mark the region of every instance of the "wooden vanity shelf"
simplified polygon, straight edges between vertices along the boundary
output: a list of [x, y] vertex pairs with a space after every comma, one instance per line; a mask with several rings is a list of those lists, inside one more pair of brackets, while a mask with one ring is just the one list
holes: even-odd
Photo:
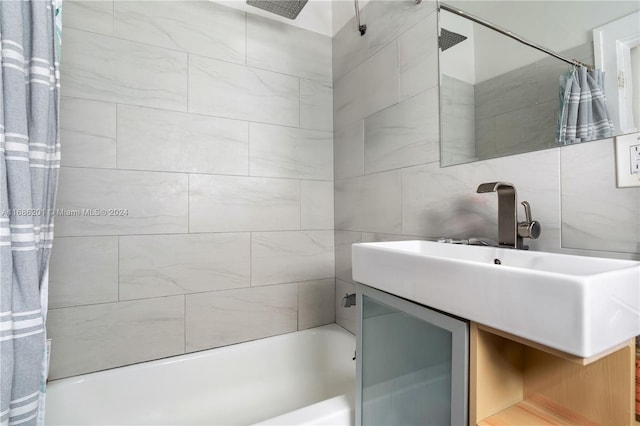
[[632, 341], [613, 350], [589, 359], [582, 359], [530, 341], [471, 322], [470, 337], [470, 349], [469, 424], [481, 426], [532, 425], [618, 425], [637, 426], [633, 410], [635, 386], [635, 353]]

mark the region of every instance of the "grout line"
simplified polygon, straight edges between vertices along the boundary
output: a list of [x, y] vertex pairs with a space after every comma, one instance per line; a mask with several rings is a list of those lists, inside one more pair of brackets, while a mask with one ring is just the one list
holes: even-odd
[[118, 301], [121, 301], [120, 294], [120, 242], [120, 238], [118, 235], [117, 240], [117, 297]]
[[183, 353], [186, 353], [187, 349], [187, 294], [184, 294], [183, 297]]
[[271, 176], [230, 174], [218, 173], [208, 173], [188, 171], [175, 171], [155, 170], [139, 169], [123, 168], [101, 167], [77, 166], [65, 165], [60, 168], [93, 170], [95, 171], [99, 170], [120, 171], [150, 173], [176, 174], [181, 175], [196, 175], [220, 177], [252, 178], [258, 178], [279, 180], [292, 181], [302, 180], [322, 182], [332, 182], [332, 179], [320, 179], [305, 177], [287, 177]]

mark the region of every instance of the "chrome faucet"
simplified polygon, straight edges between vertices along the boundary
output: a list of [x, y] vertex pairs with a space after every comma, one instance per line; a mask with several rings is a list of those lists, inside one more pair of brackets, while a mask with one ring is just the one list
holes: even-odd
[[523, 238], [537, 239], [541, 232], [541, 225], [536, 221], [532, 220], [531, 209], [530, 204], [526, 201], [522, 202], [525, 212], [525, 222], [518, 222], [517, 215], [517, 195], [514, 185], [504, 182], [492, 182], [479, 185], [477, 189], [477, 193], [498, 192], [498, 240], [499, 246], [504, 247], [520, 249], [528, 249], [529, 247], [523, 244]]

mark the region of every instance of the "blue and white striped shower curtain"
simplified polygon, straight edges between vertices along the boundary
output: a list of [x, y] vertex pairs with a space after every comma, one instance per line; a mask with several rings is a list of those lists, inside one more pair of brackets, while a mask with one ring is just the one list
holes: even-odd
[[558, 125], [557, 137], [560, 144], [568, 144], [605, 138], [613, 136], [614, 128], [608, 112], [603, 84], [604, 74], [599, 70], [588, 71], [585, 67], [575, 67], [560, 78], [560, 111]]
[[58, 127], [59, 82], [58, 73], [60, 30], [60, 0], [33, 0], [29, 1], [0, 1], [1, 68], [0, 73], [0, 425], [30, 425], [43, 424], [46, 365], [46, 338], [45, 323], [47, 307], [48, 266], [53, 237], [54, 200], [57, 186], [60, 157]]

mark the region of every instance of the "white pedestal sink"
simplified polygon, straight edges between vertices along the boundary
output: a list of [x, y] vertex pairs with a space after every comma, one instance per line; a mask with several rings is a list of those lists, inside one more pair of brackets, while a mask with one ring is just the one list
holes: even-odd
[[394, 242], [354, 244], [352, 249], [353, 279], [358, 282], [442, 311], [498, 329], [583, 358], [588, 358], [608, 350], [640, 334], [640, 262], [498, 248], [456, 245], [422, 241], [400, 241]]

